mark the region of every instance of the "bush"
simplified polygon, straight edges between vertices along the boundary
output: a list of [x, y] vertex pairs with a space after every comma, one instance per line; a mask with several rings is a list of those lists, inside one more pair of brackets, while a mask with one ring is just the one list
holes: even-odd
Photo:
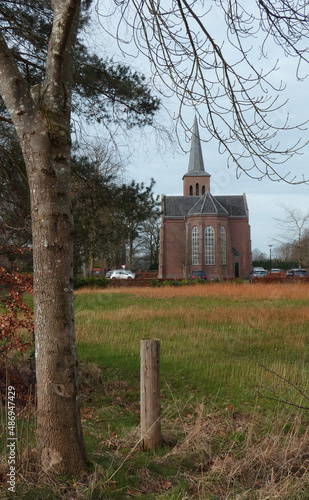
[[27, 305], [23, 298], [26, 293], [33, 294], [33, 280], [31, 276], [25, 273], [20, 273], [18, 269], [14, 268], [9, 272], [4, 268], [0, 268], [0, 280], [1, 300], [3, 312], [0, 316], [0, 358], [4, 361], [13, 353], [25, 351], [34, 345], [34, 327], [33, 312], [30, 306]]
[[187, 279], [183, 279], [182, 282], [182, 284], [186, 286], [186, 285], [190, 285], [193, 283], [191, 281]]
[[160, 285], [160, 281], [156, 278], [152, 278], [150, 282], [151, 287], [159, 287]]
[[108, 279], [104, 277], [96, 278], [94, 277], [84, 278], [77, 276], [74, 279], [73, 285], [74, 289], [76, 289], [84, 287], [90, 287], [94, 288], [95, 287], [106, 288], [108, 284]]
[[177, 286], [181, 286], [183, 285], [183, 281], [175, 280], [173, 281], [171, 281], [170, 285], [172, 286], [179, 287]]

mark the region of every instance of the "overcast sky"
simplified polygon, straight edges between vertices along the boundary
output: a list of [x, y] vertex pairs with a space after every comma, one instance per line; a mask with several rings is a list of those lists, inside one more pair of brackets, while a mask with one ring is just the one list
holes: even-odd
[[[279, 245], [274, 239], [279, 237], [277, 219], [284, 219], [284, 213], [279, 204], [298, 208], [304, 213], [309, 211], [308, 195], [309, 185], [292, 185], [282, 182], [273, 182], [266, 178], [260, 181], [252, 179], [243, 173], [238, 177], [234, 168], [227, 169], [227, 156], [219, 154], [217, 143], [213, 140], [202, 144], [205, 169], [211, 176], [211, 191], [213, 195], [246, 193], [249, 210], [249, 220], [251, 228], [252, 249], [259, 249], [269, 255], [269, 245]], [[157, 137], [152, 128], [148, 127], [143, 132], [144, 138], [133, 132], [130, 141], [130, 150], [123, 148], [124, 157], [128, 153], [127, 169], [128, 177], [148, 183], [151, 178], [156, 179], [155, 192], [161, 195], [182, 195], [182, 176], [187, 172], [189, 157], [189, 144], [182, 140], [182, 144], [187, 153], [162, 142], [158, 145]], [[309, 119], [308, 103], [309, 87], [309, 77], [298, 83], [295, 76], [296, 61], [285, 58], [275, 45], [269, 49], [269, 59], [263, 63], [265, 68], [272, 66], [276, 59], [280, 55], [280, 69], [276, 73], [276, 79], [288, 84], [282, 99], [290, 99], [286, 107], [274, 114], [273, 119], [278, 126], [284, 121], [287, 112], [292, 121], [304, 122]], [[121, 55], [114, 40], [100, 30], [102, 50], [119, 62], [124, 62], [141, 71], [146, 75], [150, 75], [150, 67], [145, 57], [131, 57]], [[302, 174], [309, 179], [309, 145], [303, 149], [303, 154], [295, 156], [286, 164], [279, 168], [286, 173], [290, 171], [300, 179]], [[163, 103], [170, 115], [178, 115], [178, 103], [175, 98], [163, 98]], [[305, 140], [309, 139], [308, 129], [302, 132], [296, 131], [290, 133], [291, 143], [301, 137]], [[213, 20], [216, 24], [218, 33], [223, 25], [220, 12], [217, 7], [213, 12]], [[170, 117], [162, 110], [158, 119], [167, 127], [174, 127]], [[195, 110], [186, 108], [184, 115], [188, 126], [193, 125]], [[92, 36], [98, 51], [99, 45], [98, 33], [93, 32]], [[113, 31], [114, 16], [109, 22], [109, 29]], [[203, 129], [199, 128], [201, 139], [205, 138]], [[132, 50], [132, 55], [136, 55], [136, 50]], [[307, 68], [304, 68], [302, 73], [303, 77]], [[108, 21], [104, 19], [105, 26]], [[220, 36], [224, 38], [224, 32]]]

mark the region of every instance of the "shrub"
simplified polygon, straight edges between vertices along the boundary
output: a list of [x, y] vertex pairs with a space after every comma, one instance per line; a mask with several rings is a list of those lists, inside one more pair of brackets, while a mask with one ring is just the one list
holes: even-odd
[[160, 281], [156, 278], [152, 278], [150, 282], [151, 287], [159, 287], [160, 285]]
[[94, 277], [84, 278], [77, 276], [73, 278], [75, 279], [73, 284], [75, 290], [76, 289], [84, 287], [89, 287], [93, 288], [95, 287], [106, 288], [108, 284], [108, 279], [104, 277], [96, 278]]

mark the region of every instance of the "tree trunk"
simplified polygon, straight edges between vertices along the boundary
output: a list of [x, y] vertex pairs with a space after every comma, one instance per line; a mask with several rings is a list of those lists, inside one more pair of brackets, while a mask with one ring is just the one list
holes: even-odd
[[86, 278], [88, 277], [87, 268], [87, 264], [88, 263], [84, 262], [83, 261], [82, 268], [83, 277]]
[[33, 129], [24, 143], [24, 154], [28, 171], [31, 194], [34, 259], [34, 301], [36, 344], [36, 358], [38, 413], [37, 441], [43, 470], [60, 473], [73, 474], [86, 468], [86, 457], [78, 401], [77, 370], [78, 366], [75, 337], [73, 301], [73, 221], [70, 196], [70, 148], [67, 136], [55, 146], [48, 141], [42, 141], [42, 119], [37, 130]]
[[52, 473], [75, 475], [86, 469], [86, 456], [78, 401], [77, 362], [74, 322], [73, 297], [73, 221], [71, 204], [70, 165], [71, 142], [70, 137], [70, 121], [73, 53], [79, 16], [79, 0], [53, 0], [54, 21], [48, 47], [44, 82], [30, 89], [27, 82], [20, 73], [10, 50], [0, 31], [0, 92], [16, 129], [23, 152], [30, 188], [34, 265], [34, 302], [37, 390], [38, 411], [37, 418], [37, 445], [43, 470]]

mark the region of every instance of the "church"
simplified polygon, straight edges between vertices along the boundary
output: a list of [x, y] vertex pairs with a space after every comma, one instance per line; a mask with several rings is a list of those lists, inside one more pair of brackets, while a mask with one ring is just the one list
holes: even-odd
[[251, 242], [248, 207], [245, 194], [241, 195], [212, 195], [210, 191], [210, 174], [205, 171], [197, 121], [195, 117], [192, 136], [188, 170], [183, 177], [183, 196], [162, 196], [162, 215], [160, 235], [159, 278], [174, 279], [188, 279], [194, 270], [203, 270], [209, 280], [229, 278], [247, 278], [252, 268]]

